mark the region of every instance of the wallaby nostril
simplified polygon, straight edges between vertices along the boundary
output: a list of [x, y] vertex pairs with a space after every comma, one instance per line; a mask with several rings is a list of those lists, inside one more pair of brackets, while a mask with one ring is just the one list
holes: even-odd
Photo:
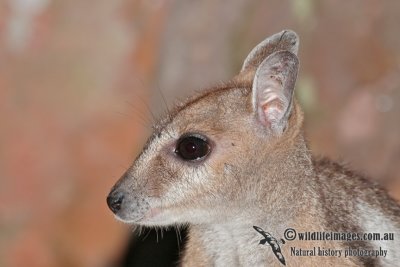
[[110, 209], [115, 213], [117, 213], [121, 208], [122, 202], [124, 198], [124, 194], [120, 192], [117, 193], [111, 192], [107, 198], [107, 203]]

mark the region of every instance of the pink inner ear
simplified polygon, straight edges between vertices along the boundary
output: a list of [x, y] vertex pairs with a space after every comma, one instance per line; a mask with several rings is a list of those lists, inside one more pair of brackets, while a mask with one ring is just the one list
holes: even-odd
[[263, 83], [259, 83], [259, 90], [257, 93], [257, 98], [258, 111], [264, 114], [259, 114], [259, 118], [262, 118], [262, 122], [269, 127], [275, 127], [279, 123], [283, 116], [286, 107], [285, 102], [285, 98], [283, 94], [283, 78], [279, 75], [274, 75], [266, 76], [270, 79], [265, 80]]
[[284, 111], [284, 103], [277, 97], [275, 98], [265, 102], [261, 107], [262, 107], [263, 116], [265, 119], [265, 124], [266, 122], [269, 126], [274, 125], [282, 118]]
[[253, 103], [254, 111], [256, 111], [259, 121], [277, 134], [281, 134], [286, 126], [287, 120], [286, 116], [287, 112], [290, 112], [289, 107], [292, 98], [298, 67], [298, 61], [296, 56], [287, 51], [279, 51], [270, 55], [261, 63], [256, 72], [253, 83]]

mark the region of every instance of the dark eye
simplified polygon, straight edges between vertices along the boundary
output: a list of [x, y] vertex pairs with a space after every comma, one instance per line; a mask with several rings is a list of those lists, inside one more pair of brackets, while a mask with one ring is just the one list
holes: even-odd
[[193, 135], [189, 136], [186, 136], [182, 137], [178, 140], [177, 145], [175, 151], [183, 160], [191, 161], [193, 160], [197, 160], [203, 158], [208, 155], [210, 151], [210, 147], [208, 143], [206, 138]]

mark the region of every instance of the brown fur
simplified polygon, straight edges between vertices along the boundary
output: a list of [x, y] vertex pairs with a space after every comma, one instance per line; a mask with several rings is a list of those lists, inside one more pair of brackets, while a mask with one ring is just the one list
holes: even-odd
[[[292, 91], [281, 94], [278, 90], [294, 90], [288, 87], [296, 77], [297, 34], [287, 31], [264, 41], [246, 60], [242, 72], [228, 83], [211, 89], [189, 100], [175, 109], [157, 124], [156, 130], [146, 145], [142, 153], [123, 177], [114, 187], [110, 196], [118, 192], [124, 194], [124, 201], [116, 217], [128, 223], [155, 226], [190, 223], [189, 240], [181, 263], [185, 266], [282, 266], [268, 246], [257, 244], [262, 237], [252, 229], [253, 225], [259, 226], [277, 238], [281, 238], [286, 228], [293, 228], [299, 231], [364, 232], [375, 228], [377, 220], [382, 220], [382, 228], [376, 229], [377, 233], [395, 231], [398, 240], [400, 229], [400, 207], [378, 186], [337, 164], [324, 159], [314, 159], [307, 147], [303, 132], [303, 113], [298, 103], [291, 100]], [[317, 246], [340, 249], [347, 247], [373, 249], [375, 243], [364, 241], [351, 242], [309, 241], [295, 240], [281, 246], [288, 266], [380, 266], [389, 266], [399, 255], [391, 255], [391, 260], [360, 257], [345, 258], [331, 257], [292, 257], [290, 247], [311, 248]], [[210, 140], [211, 152], [205, 159], [197, 162], [186, 162], [173, 153], [180, 136], [188, 133], [202, 134]], [[280, 101], [277, 112], [284, 113], [286, 107], [289, 117], [277, 117], [276, 121], [268, 121], [269, 117], [261, 118], [271, 105], [271, 101]], [[257, 77], [261, 67], [264, 73], [275, 72], [269, 76]], [[264, 98], [262, 94], [272, 92], [276, 98]], [[255, 92], [261, 94], [260, 100], [254, 97]], [[267, 86], [264, 91], [256, 86]], [[291, 52], [274, 52], [286, 49]], [[274, 122], [278, 127], [272, 128]]]

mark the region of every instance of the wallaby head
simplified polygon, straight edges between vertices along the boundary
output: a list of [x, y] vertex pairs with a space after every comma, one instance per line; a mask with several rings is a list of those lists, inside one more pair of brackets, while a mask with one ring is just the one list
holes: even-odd
[[[322, 231], [344, 233], [400, 233], [400, 206], [377, 186], [339, 165], [328, 161], [312, 159], [303, 137], [303, 113], [294, 98], [294, 91], [299, 65], [297, 55], [299, 40], [294, 32], [287, 30], [271, 36], [255, 47], [246, 58], [239, 74], [225, 84], [210, 89], [178, 106], [163, 119], [155, 125], [155, 131], [136, 160], [112, 189], [107, 199], [107, 203], [118, 219], [124, 222], [147, 226], [164, 226], [190, 223], [189, 236], [181, 263], [186, 266], [275, 266], [286, 263], [290, 266], [321, 266], [321, 258], [324, 266], [396, 266], [400, 258], [396, 249], [400, 245], [397, 238], [390, 244], [383, 240], [321, 240], [317, 239], [313, 243], [290, 239], [290, 245], [283, 246], [284, 240], [275, 239], [293, 228], [316, 233]], [[302, 250], [314, 251], [316, 247], [328, 248], [337, 251], [341, 250], [385, 251], [385, 257], [380, 259], [362, 256], [342, 257], [303, 257]], [[262, 246], [268, 242], [271, 251]], [[260, 234], [265, 238], [260, 241]], [[296, 247], [300, 256], [296, 255]]]
[[297, 35], [289, 29], [269, 37], [254, 48], [247, 57], [239, 74], [226, 84], [209, 90], [178, 107], [156, 125], [155, 130], [142, 152], [111, 191], [107, 199], [108, 205], [119, 220], [140, 225], [165, 225], [187, 223], [212, 223], [228, 220], [236, 216], [260, 207], [273, 216], [275, 203], [283, 199], [292, 199], [302, 194], [303, 183], [294, 178], [300, 171], [303, 177], [310, 172], [312, 164], [302, 136], [303, 115], [293, 96], [299, 65], [297, 54], [299, 42]]

